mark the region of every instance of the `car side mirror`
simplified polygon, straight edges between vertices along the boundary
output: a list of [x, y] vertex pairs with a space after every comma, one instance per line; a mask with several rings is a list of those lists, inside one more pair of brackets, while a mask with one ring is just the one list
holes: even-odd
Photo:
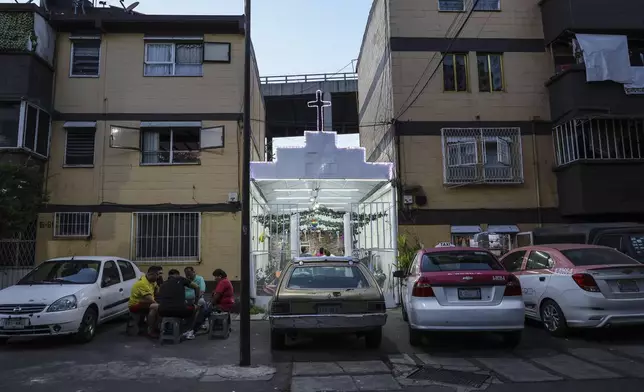
[[393, 276], [396, 278], [404, 278], [408, 275], [402, 270], [397, 270], [393, 272]]

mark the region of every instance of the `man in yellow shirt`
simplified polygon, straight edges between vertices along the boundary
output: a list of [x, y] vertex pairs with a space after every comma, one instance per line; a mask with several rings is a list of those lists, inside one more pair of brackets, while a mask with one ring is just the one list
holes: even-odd
[[130, 312], [139, 314], [143, 314], [147, 313], [147, 320], [149, 332], [153, 333], [156, 327], [158, 305], [155, 300], [155, 294], [157, 287], [156, 281], [158, 277], [158, 267], [152, 266], [148, 270], [145, 276], [141, 277], [132, 287], [128, 305]]

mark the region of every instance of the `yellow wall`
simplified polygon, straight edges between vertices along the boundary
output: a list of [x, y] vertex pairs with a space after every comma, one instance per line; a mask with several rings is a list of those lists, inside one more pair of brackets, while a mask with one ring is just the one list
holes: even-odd
[[[69, 73], [71, 44], [67, 33], [59, 33], [57, 40], [57, 53], [55, 95], [55, 110], [63, 114], [93, 113], [110, 115], [116, 113], [159, 114], [158, 121], [171, 121], [163, 118], [164, 113], [239, 114], [243, 113], [244, 59], [244, 37], [240, 35], [205, 35], [204, 42], [231, 42], [231, 64], [203, 63], [203, 77], [143, 77], [144, 51], [143, 34], [103, 34], [101, 47], [100, 76], [96, 78], [70, 78]], [[53, 121], [50, 158], [47, 170], [47, 186], [52, 204], [73, 205], [123, 204], [197, 204], [226, 203], [230, 192], [240, 193], [241, 136], [242, 124], [237, 121], [202, 121], [204, 127], [225, 126], [225, 145], [223, 149], [201, 151], [199, 165], [140, 166], [140, 152], [109, 147], [110, 125], [139, 128], [140, 122], [134, 118], [130, 121], [97, 121], [93, 168], [63, 167], [66, 135], [63, 121]], [[93, 213], [91, 240], [53, 240], [53, 214], [41, 214], [37, 243], [37, 262], [53, 257], [73, 255], [112, 255], [131, 258], [132, 213]], [[239, 214], [203, 212], [201, 223], [201, 259], [196, 269], [209, 280], [213, 268], [223, 268], [233, 280], [239, 277]], [[264, 160], [265, 111], [255, 56], [252, 57], [251, 111], [253, 137], [252, 160]]]

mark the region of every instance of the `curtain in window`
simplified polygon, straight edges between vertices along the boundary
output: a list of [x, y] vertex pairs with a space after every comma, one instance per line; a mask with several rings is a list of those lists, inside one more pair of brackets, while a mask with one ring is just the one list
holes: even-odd
[[199, 44], [176, 44], [176, 64], [175, 73], [176, 75], [191, 76], [202, 76], [203, 45]]
[[146, 44], [146, 61], [144, 74], [148, 76], [167, 76], [173, 74], [173, 44]]
[[149, 131], [145, 131], [143, 134], [143, 142], [142, 163], [159, 163], [160, 137], [159, 132]]

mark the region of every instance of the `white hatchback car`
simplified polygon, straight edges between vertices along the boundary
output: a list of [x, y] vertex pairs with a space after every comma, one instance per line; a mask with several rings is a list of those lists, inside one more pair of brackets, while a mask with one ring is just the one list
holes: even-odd
[[0, 290], [0, 343], [14, 337], [33, 337], [63, 335], [74, 335], [79, 342], [90, 342], [95, 334], [97, 325], [128, 313], [127, 305], [132, 285], [143, 275], [138, 267], [128, 260], [115, 257], [95, 256], [75, 256], [48, 260], [39, 265], [19, 281], [16, 285]]

